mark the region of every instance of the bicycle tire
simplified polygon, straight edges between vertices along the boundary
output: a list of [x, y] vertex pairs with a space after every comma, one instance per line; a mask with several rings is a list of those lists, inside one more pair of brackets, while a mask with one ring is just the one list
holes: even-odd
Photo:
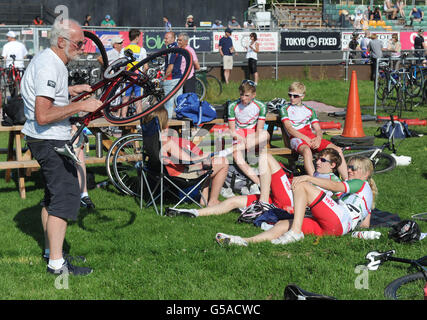
[[219, 79], [212, 75], [208, 74], [206, 75], [207, 87], [207, 93], [206, 95], [207, 99], [213, 99], [220, 96], [221, 95], [223, 90], [221, 82], [220, 83]]
[[[117, 147], [117, 150], [113, 157], [113, 162], [112, 164], [115, 177], [120, 187], [128, 194], [134, 196], [140, 196], [141, 180], [142, 160], [143, 155], [142, 150], [143, 141], [141, 135], [136, 137], [125, 140]], [[130, 157], [125, 157], [119, 158], [119, 154], [126, 154], [133, 155]]]
[[371, 159], [373, 163], [374, 167], [374, 173], [376, 174], [388, 172], [392, 170], [396, 167], [396, 161], [394, 157], [389, 154], [381, 152], [374, 157], [374, 159]]
[[426, 284], [426, 280], [422, 272], [416, 272], [418, 273], [410, 274], [406, 275], [395, 280], [388, 284], [384, 291], [384, 294], [386, 298], [394, 300], [412, 300], [417, 299], [424, 300], [424, 293], [423, 289]]
[[93, 33], [89, 31], [84, 30], [83, 33], [84, 33], [84, 37], [87, 38], [92, 41], [98, 49], [103, 61], [103, 67], [104, 69], [108, 67], [108, 58], [107, 53], [103, 44], [101, 40]]
[[383, 101], [387, 95], [388, 93], [388, 86], [389, 80], [388, 75], [385, 70], [380, 70], [378, 75], [377, 90], [377, 98], [381, 101]]
[[391, 88], [386, 94], [383, 100], [382, 101], [382, 107], [384, 111], [388, 114], [393, 114], [395, 113], [398, 101], [398, 89], [396, 86], [392, 86]]
[[[389, 154], [383, 152], [379, 152], [379, 153], [375, 155], [374, 159], [371, 159], [374, 168], [374, 172], [375, 174], [384, 173], [393, 170], [396, 166], [396, 161], [394, 157]], [[345, 154], [343, 155], [347, 163], [349, 159], [352, 156], [363, 156], [369, 158], [370, 158], [374, 150], [370, 149], [369, 150], [365, 150], [353, 152]]]
[[424, 84], [424, 77], [422, 69], [418, 66], [414, 66], [411, 68], [411, 72], [409, 72], [405, 78], [407, 90], [408, 94], [412, 97], [416, 97], [419, 96], [423, 88]]
[[141, 134], [136, 133], [132, 133], [121, 137], [114, 142], [109, 149], [107, 153], [105, 162], [107, 174], [109, 178], [109, 179], [116, 188], [121, 192], [125, 194], [129, 194], [125, 189], [121, 187], [115, 174], [113, 167], [113, 159], [116, 152], [119, 147], [125, 140], [141, 136]]
[[427, 221], [427, 212], [423, 212], [425, 213], [420, 213], [412, 215], [411, 218], [415, 219], [416, 220]]
[[206, 96], [206, 87], [202, 80], [196, 77], [195, 89], [195, 93], [196, 93], [200, 101], [204, 100]]
[[[150, 102], [147, 106], [143, 106], [141, 111], [138, 111], [130, 116], [119, 117], [114, 114], [120, 108], [116, 107], [111, 107], [108, 100], [104, 102], [106, 106], [104, 109], [104, 116], [109, 123], [118, 124], [125, 124], [137, 120], [153, 111], [164, 104], [175, 96], [184, 84], [190, 73], [193, 65], [193, 61], [191, 56], [187, 50], [179, 48], [173, 47], [152, 54], [139, 62], [128, 71], [133, 72], [140, 71], [143, 76], [140, 85], [144, 93], [140, 96], [129, 100], [131, 104], [148, 97], [151, 97]], [[170, 54], [180, 54], [185, 60], [186, 66], [182, 76], [177, 83], [168, 94], [164, 94], [162, 90], [154, 80], [158, 80], [150, 77], [140, 70], [145, 64], [157, 59], [158, 57], [167, 56]], [[119, 86], [123, 84], [127, 87], [135, 83], [133, 81], [129, 81], [125, 76], [119, 76], [119, 82], [114, 85]], [[115, 92], [114, 88], [111, 92]]]

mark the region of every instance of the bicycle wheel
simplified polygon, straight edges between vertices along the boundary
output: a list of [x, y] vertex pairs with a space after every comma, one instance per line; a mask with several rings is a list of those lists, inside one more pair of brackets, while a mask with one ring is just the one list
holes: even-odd
[[397, 279], [392, 282], [385, 288], [384, 293], [385, 297], [389, 299], [398, 300], [424, 300], [424, 288], [426, 285], [426, 280], [422, 272], [418, 272], [416, 273], [407, 275]]
[[101, 40], [93, 33], [89, 31], [84, 30], [84, 36], [86, 41], [85, 48], [85, 53], [91, 53], [98, 54], [102, 57], [103, 67], [104, 69], [108, 67], [108, 57], [104, 46]]
[[394, 85], [386, 94], [383, 100], [382, 101], [382, 106], [384, 111], [388, 114], [393, 114], [396, 110], [398, 103], [398, 88]]
[[[104, 101], [104, 115], [107, 120], [114, 124], [122, 124], [131, 122], [137, 120], [163, 105], [177, 94], [187, 79], [193, 65], [192, 58], [187, 50], [179, 48], [170, 48], [155, 53], [140, 61], [128, 71], [119, 73], [117, 81], [114, 83], [114, 87], [110, 92], [114, 92], [123, 85], [123, 89], [119, 90], [120, 95], [134, 86], [141, 88], [141, 95], [130, 98], [127, 102], [117, 106], [111, 106], [110, 104], [118, 95], [114, 94]], [[175, 55], [180, 56], [185, 59], [186, 67], [182, 75], [173, 86], [169, 92], [165, 93], [158, 80], [154, 75], [146, 74], [142, 69], [144, 65], [154, 63], [160, 57], [168, 56]], [[116, 114], [119, 109], [135, 103], [139, 105], [133, 114], [128, 114], [124, 116], [120, 116]]]
[[355, 156], [363, 156], [369, 158], [372, 162], [374, 169], [374, 173], [377, 174], [387, 172], [395, 168], [396, 162], [395, 158], [388, 154], [380, 151], [374, 156], [372, 156], [375, 150], [369, 149], [371, 150], [366, 150], [353, 152], [344, 154], [344, 157], [347, 163], [349, 161], [350, 157]]
[[396, 166], [396, 162], [395, 158], [391, 156], [392, 155], [385, 153], [381, 152], [374, 156], [374, 158], [370, 160], [373, 162], [374, 169], [374, 173], [376, 174], [383, 173], [393, 170]]
[[412, 215], [411, 217], [416, 220], [427, 221], [427, 212], [423, 212], [425, 213], [420, 213]]
[[196, 78], [195, 92], [199, 98], [200, 101], [204, 100], [206, 95], [206, 87], [202, 80], [198, 78]]
[[141, 175], [143, 155], [142, 148], [143, 150], [143, 143], [141, 134], [138, 136], [125, 139], [118, 146], [115, 153], [114, 153], [112, 165], [114, 174], [121, 189], [127, 194], [135, 196], [139, 196], [141, 191]]
[[207, 90], [206, 99], [208, 100], [213, 99], [220, 96], [222, 93], [222, 85], [220, 81], [214, 76], [209, 74], [206, 75], [207, 85]]
[[406, 86], [408, 94], [413, 97], [416, 97], [421, 94], [424, 84], [424, 78], [422, 69], [418, 66], [412, 66], [409, 72], [405, 76]]
[[[126, 141], [127, 140], [139, 137], [141, 137], [141, 135], [136, 133], [132, 134], [129, 134], [118, 139], [112, 144], [107, 153], [106, 158], [106, 162], [105, 160], [107, 174], [110, 180], [115, 187], [120, 191], [126, 194], [129, 194], [119, 183], [114, 171], [113, 166], [113, 159], [115, 155], [119, 149], [120, 145]], [[121, 163], [116, 163], [120, 167], [116, 170], [119, 172], [121, 171]]]
[[377, 91], [377, 98], [381, 101], [383, 101], [387, 95], [388, 93], [388, 86], [389, 82], [388, 75], [384, 70], [379, 70], [378, 76]]

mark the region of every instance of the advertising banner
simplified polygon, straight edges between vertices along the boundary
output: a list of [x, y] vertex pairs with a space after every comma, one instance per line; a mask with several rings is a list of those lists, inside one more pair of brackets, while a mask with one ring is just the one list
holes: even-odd
[[[278, 50], [278, 32], [255, 32], [257, 36], [260, 47], [260, 52], [274, 52]], [[237, 52], [247, 52], [247, 48], [250, 40], [249, 36], [251, 32], [233, 32], [231, 36], [236, 53]], [[213, 52], [219, 52], [218, 44], [220, 39], [225, 35], [224, 31], [220, 32], [216, 31], [213, 34]]]
[[[197, 52], [211, 52], [211, 44], [212, 32], [202, 32], [186, 31], [189, 37], [189, 45]], [[146, 31], [143, 38], [144, 48], [149, 52], [157, 51], [165, 48], [164, 39], [165, 31]], [[178, 36], [179, 32], [175, 35]]]
[[341, 32], [281, 32], [281, 42], [280, 51], [307, 51], [330, 50], [341, 50]]
[[[413, 50], [414, 48], [414, 40], [417, 35], [417, 32], [415, 31], [411, 31], [413, 32], [400, 32], [400, 38], [401, 46], [402, 50]], [[427, 34], [425, 31], [424, 33], [424, 38], [426, 42], [427, 40]]]

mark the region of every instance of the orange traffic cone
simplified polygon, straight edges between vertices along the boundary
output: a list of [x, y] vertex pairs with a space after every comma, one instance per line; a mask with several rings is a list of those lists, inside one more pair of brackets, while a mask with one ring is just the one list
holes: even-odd
[[373, 143], [374, 137], [368, 136], [370, 137], [365, 136], [363, 129], [358, 90], [356, 71], [353, 70], [351, 78], [350, 89], [348, 99], [346, 115], [343, 132], [342, 135], [333, 137], [332, 136], [331, 141], [338, 145], [348, 145], [352, 144], [367, 145], [372, 145]]
[[351, 79], [350, 88], [348, 99], [346, 117], [343, 131], [342, 136], [347, 137], [353, 138], [366, 137], [363, 129], [358, 91], [356, 71], [353, 70]]

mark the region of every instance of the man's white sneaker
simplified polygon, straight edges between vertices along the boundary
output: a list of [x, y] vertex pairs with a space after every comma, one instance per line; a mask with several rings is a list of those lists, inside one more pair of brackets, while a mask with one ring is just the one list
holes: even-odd
[[218, 244], [222, 246], [231, 245], [247, 246], [248, 244], [246, 241], [239, 236], [228, 235], [223, 233], [217, 233], [216, 236], [216, 240]]
[[276, 239], [271, 240], [271, 243], [276, 244], [287, 244], [303, 240], [304, 239], [304, 235], [302, 232], [298, 233], [295, 233], [291, 230], [289, 230], [289, 231], [283, 234], [283, 235]]

